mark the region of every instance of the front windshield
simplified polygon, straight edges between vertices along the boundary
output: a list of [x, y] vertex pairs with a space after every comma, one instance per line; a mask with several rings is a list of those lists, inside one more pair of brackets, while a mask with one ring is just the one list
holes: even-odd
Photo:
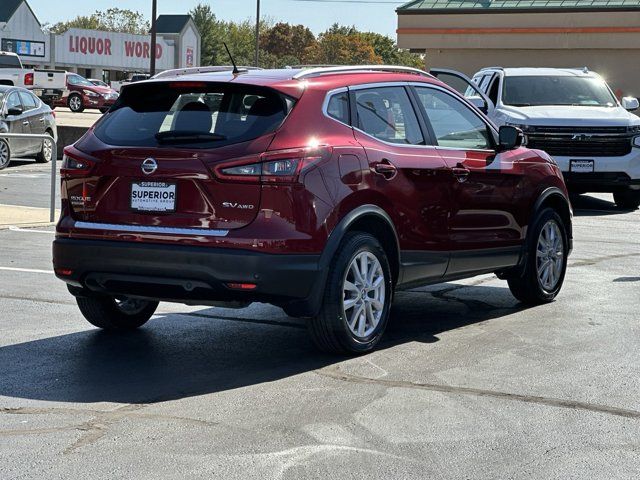
[[68, 78], [68, 83], [71, 85], [87, 86], [91, 87], [95, 86], [95, 85], [86, 79], [78, 75], [70, 75]]
[[570, 105], [583, 106], [598, 106], [613, 107], [618, 103], [604, 81], [598, 78], [588, 77], [564, 76], [507, 76], [504, 81], [503, 96], [502, 100], [505, 105], [516, 106]]

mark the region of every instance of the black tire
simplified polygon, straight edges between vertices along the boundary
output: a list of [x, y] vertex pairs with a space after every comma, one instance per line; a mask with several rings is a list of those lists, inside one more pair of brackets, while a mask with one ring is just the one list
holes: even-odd
[[[52, 160], [52, 156], [57, 153], [53, 151], [53, 142], [50, 140], [43, 140], [41, 150], [36, 154], [35, 159], [37, 163], [48, 163]], [[46, 152], [46, 142], [49, 142], [51, 149], [49, 153]], [[53, 137], [53, 133], [47, 129], [46, 133]]]
[[[386, 253], [376, 238], [369, 234], [360, 232], [349, 232], [342, 241], [333, 260], [329, 270], [320, 313], [308, 321], [308, 330], [314, 342], [319, 349], [326, 352], [344, 354], [361, 354], [371, 351], [379, 342], [386, 328], [393, 294], [393, 286], [391, 273]], [[350, 330], [343, 305], [345, 280], [353, 273], [348, 271], [354, 260], [364, 252], [372, 254], [379, 263], [384, 281], [384, 301], [378, 303], [383, 305], [378, 322], [366, 336], [360, 337]], [[373, 292], [364, 293], [364, 288], [360, 297], [360, 304], [365, 305], [364, 298]]]
[[[512, 294], [520, 301], [525, 304], [536, 305], [552, 302], [560, 291], [563, 284], [566, 272], [569, 249], [569, 244], [567, 230], [561, 218], [555, 210], [548, 208], [541, 211], [536, 217], [532, 225], [531, 235], [528, 239], [525, 265], [520, 274], [508, 278], [508, 284]], [[538, 243], [543, 229], [549, 222], [553, 222], [558, 228], [562, 245], [562, 256], [553, 255], [554, 257], [562, 260], [562, 265], [556, 282], [551, 288], [543, 286], [542, 281], [539, 277], [538, 268]]]
[[158, 302], [125, 298], [124, 296], [120, 302], [113, 297], [107, 296], [86, 297], [80, 296], [75, 298], [80, 310], [88, 322], [95, 326], [106, 330], [117, 331], [128, 331], [136, 329], [142, 326], [151, 318], [158, 306]]
[[7, 141], [0, 139], [0, 170], [4, 169], [10, 164], [11, 160], [11, 150], [9, 145]]
[[70, 110], [74, 113], [79, 113], [83, 112], [85, 108], [83, 99], [81, 95], [77, 94], [72, 94], [68, 97], [67, 104]]
[[621, 191], [615, 192], [613, 194], [614, 200], [616, 204], [620, 209], [629, 210], [636, 210], [640, 205], [640, 190], [625, 189]]
[[111, 109], [108, 107], [104, 108], [101, 108], [99, 109], [100, 113], [104, 114], [108, 112]]

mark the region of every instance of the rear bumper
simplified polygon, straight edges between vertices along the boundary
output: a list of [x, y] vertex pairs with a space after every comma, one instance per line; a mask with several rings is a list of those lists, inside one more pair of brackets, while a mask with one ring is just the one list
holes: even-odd
[[[151, 299], [191, 304], [204, 304], [220, 302], [263, 302], [283, 306], [294, 303], [299, 304], [312, 297], [321, 272], [319, 265], [320, 255], [289, 255], [267, 254], [231, 249], [110, 241], [57, 238], [53, 244], [53, 262], [58, 278], [88, 294], [93, 293], [119, 294]], [[257, 285], [252, 291], [240, 291], [229, 288], [226, 283], [248, 283]]]

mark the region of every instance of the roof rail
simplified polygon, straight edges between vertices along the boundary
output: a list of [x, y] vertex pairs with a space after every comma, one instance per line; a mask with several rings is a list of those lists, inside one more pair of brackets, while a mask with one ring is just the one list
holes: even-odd
[[499, 70], [503, 71], [504, 69], [504, 67], [494, 66], [492, 67], [485, 67], [480, 70], [480, 71], [487, 70]]
[[[233, 66], [204, 66], [200, 67], [191, 67], [167, 70], [164, 71], [157, 74], [153, 77], [154, 79], [161, 78], [174, 77], [186, 75], [223, 72], [229, 72], [233, 70]], [[262, 70], [259, 67], [239, 66], [238, 69], [240, 73], [245, 73], [251, 70]]]
[[330, 74], [342, 74], [362, 72], [385, 72], [406, 73], [419, 75], [434, 78], [432, 75], [425, 71], [416, 68], [401, 66], [379, 65], [362, 65], [358, 66], [336, 66], [311, 68], [303, 70], [294, 75], [293, 78], [299, 80], [307, 78]]

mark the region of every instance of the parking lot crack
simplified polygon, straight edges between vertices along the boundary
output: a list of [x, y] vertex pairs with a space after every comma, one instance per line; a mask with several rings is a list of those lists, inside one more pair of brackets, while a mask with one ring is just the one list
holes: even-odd
[[338, 365], [314, 371], [318, 375], [341, 381], [358, 384], [383, 386], [390, 388], [403, 388], [432, 391], [457, 395], [463, 395], [492, 398], [546, 406], [579, 410], [612, 415], [627, 418], [640, 419], [640, 411], [567, 399], [529, 395], [525, 395], [499, 391], [468, 387], [385, 379], [381, 378], [370, 378], [349, 374], [340, 370]]

